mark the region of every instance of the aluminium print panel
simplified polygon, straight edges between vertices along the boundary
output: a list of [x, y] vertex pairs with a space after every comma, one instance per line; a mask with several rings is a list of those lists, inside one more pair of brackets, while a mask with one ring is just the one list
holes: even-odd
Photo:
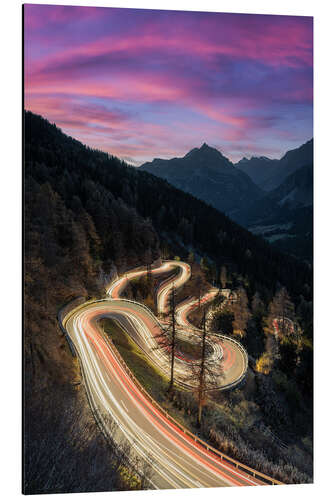
[[24, 304], [23, 493], [32, 494], [296, 484], [313, 482], [313, 281], [313, 21], [311, 17], [24, 4], [24, 10], [24, 262]]

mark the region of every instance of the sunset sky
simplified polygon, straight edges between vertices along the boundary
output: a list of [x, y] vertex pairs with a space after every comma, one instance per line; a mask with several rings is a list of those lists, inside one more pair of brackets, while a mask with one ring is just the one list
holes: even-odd
[[218, 148], [234, 162], [245, 156], [266, 156], [277, 159], [287, 150], [298, 146], [312, 137], [313, 89], [313, 36], [312, 17], [302, 17], [225, 14], [84, 7], [24, 5], [25, 49], [25, 108], [42, 115], [85, 144], [111, 153], [136, 165], [156, 157], [168, 158], [182, 155], [205, 142]]

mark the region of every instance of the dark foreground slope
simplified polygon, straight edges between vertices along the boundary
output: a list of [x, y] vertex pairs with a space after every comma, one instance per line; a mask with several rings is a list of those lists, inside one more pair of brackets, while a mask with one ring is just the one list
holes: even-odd
[[148, 251], [153, 260], [160, 254], [158, 237], [151, 224], [120, 200], [115, 199], [102, 185], [91, 181], [80, 168], [86, 150], [80, 144], [70, 140], [44, 120], [29, 113], [25, 117], [25, 251], [24, 274], [25, 283], [24, 312], [24, 432], [23, 491], [28, 494], [70, 492], [109, 491], [142, 487], [142, 483], [130, 482], [124, 478], [124, 470], [131, 472], [131, 468], [127, 462], [128, 449], [106, 443], [95, 423], [86, 400], [85, 392], [80, 383], [80, 374], [77, 360], [73, 358], [57, 324], [57, 313], [60, 307], [75, 297], [99, 296], [103, 291], [103, 287], [113, 272], [142, 263]]
[[266, 301], [271, 299], [278, 282], [287, 286], [295, 301], [302, 295], [307, 300], [311, 300], [311, 270], [297, 261], [276, 252], [263, 240], [254, 236], [208, 205], [145, 172], [141, 172], [106, 154], [90, 149], [66, 135], [42, 118], [27, 111], [25, 115], [25, 322], [24, 345], [25, 385], [25, 426], [26, 430], [24, 490], [31, 493], [110, 490], [130, 487], [119, 472], [124, 469], [123, 462], [115, 456], [115, 450], [108, 448], [98, 435], [88, 432], [92, 419], [86, 409], [84, 392], [80, 385], [79, 369], [58, 327], [56, 317], [59, 307], [76, 296], [99, 296], [112, 273], [155, 260], [162, 254], [172, 258], [176, 250], [184, 259], [191, 247], [197, 254], [208, 257], [215, 266], [227, 263], [233, 268], [235, 275], [242, 275], [250, 296], [258, 289]]

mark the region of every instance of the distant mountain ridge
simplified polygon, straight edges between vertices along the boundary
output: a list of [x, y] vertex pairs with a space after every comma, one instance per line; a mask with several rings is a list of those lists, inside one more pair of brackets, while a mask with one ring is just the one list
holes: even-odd
[[195, 148], [191, 150], [182, 158], [173, 158], [169, 160], [156, 158], [151, 162], [145, 163], [139, 168], [166, 180], [171, 184], [182, 190], [190, 193], [196, 197], [205, 201], [220, 210], [230, 215], [235, 211], [246, 206], [250, 201], [254, 201], [262, 197], [264, 193], [251, 179], [248, 175], [235, 167], [232, 162], [219, 151], [211, 147], [205, 143], [199, 148]]
[[313, 165], [307, 165], [300, 168], [286, 178], [281, 185], [247, 207], [247, 210], [241, 211], [234, 216], [236, 220], [247, 227], [256, 223], [271, 219], [273, 217], [281, 216], [281, 213], [285, 213], [307, 206], [312, 206], [313, 202]]
[[183, 158], [161, 159], [157, 158], [144, 164], [139, 168], [166, 180], [176, 187], [208, 203], [254, 233], [263, 236], [276, 246], [308, 261], [312, 259], [312, 215], [313, 193], [313, 138], [299, 147], [288, 152], [279, 160], [272, 160], [263, 156], [243, 159], [235, 165], [218, 150], [209, 146], [205, 143], [199, 148], [193, 148]]
[[234, 165], [237, 168], [249, 175], [252, 180], [263, 190], [268, 192], [277, 187], [292, 173], [302, 166], [313, 164], [313, 138], [296, 149], [288, 151], [280, 160], [274, 159], [270, 159], [266, 157], [251, 157], [251, 159], [244, 158]]
[[298, 208], [302, 206], [309, 206], [313, 205], [313, 165], [304, 165], [291, 174], [275, 189], [269, 193], [270, 198], [277, 202], [279, 206], [286, 206], [291, 209]]
[[248, 208], [235, 214], [234, 219], [255, 234], [262, 236], [279, 249], [308, 260], [312, 260], [313, 218], [313, 164], [303, 166], [292, 173], [275, 189], [268, 193], [261, 199], [249, 204]]

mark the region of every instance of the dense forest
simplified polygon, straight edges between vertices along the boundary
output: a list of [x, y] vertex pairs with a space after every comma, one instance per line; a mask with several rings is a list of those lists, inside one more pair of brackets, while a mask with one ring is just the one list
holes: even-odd
[[[219, 211], [146, 172], [141, 172], [110, 155], [89, 148], [62, 133], [57, 127], [41, 117], [29, 112], [24, 112], [24, 171], [25, 215], [24, 226], [25, 248], [24, 277], [25, 282], [24, 331], [25, 397], [25, 426], [28, 438], [25, 442], [25, 464], [24, 490], [30, 492], [112, 490], [130, 487], [122, 476], [112, 447], [96, 445], [99, 436], [83, 439], [83, 447], [74, 446], [80, 432], [84, 436], [90, 424], [89, 415], [83, 412], [80, 424], [73, 435], [73, 416], [80, 401], [84, 400], [77, 361], [72, 358], [66, 342], [57, 324], [57, 313], [62, 306], [75, 297], [102, 296], [106, 282], [116, 273], [138, 265], [148, 264], [159, 258], [172, 258], [176, 255], [186, 259], [190, 251], [198, 260], [205, 258], [208, 278], [218, 282], [221, 266], [227, 266], [235, 286], [243, 286], [250, 302], [258, 292], [266, 308], [280, 287], [285, 286], [299, 313], [299, 321], [310, 346], [301, 376], [305, 388], [312, 388], [312, 317], [307, 312], [312, 302], [312, 267], [272, 249], [268, 243], [240, 227]], [[72, 443], [68, 450], [73, 468], [87, 456], [88, 475], [83, 467], [78, 481], [73, 485], [68, 474], [58, 474], [49, 478], [50, 465], [55, 461], [59, 448], [56, 444], [60, 433], [64, 436], [63, 442]], [[102, 462], [106, 463], [115, 470], [114, 476], [101, 476], [95, 465]], [[46, 463], [41, 454], [45, 454], [45, 428], [51, 434]], [[35, 424], [38, 420], [49, 423], [39, 431]], [[95, 463], [94, 452], [98, 447], [99, 459]], [[64, 415], [61, 425], [55, 414]], [[64, 409], [73, 406], [73, 415]], [[46, 465], [38, 470], [42, 462]]]

